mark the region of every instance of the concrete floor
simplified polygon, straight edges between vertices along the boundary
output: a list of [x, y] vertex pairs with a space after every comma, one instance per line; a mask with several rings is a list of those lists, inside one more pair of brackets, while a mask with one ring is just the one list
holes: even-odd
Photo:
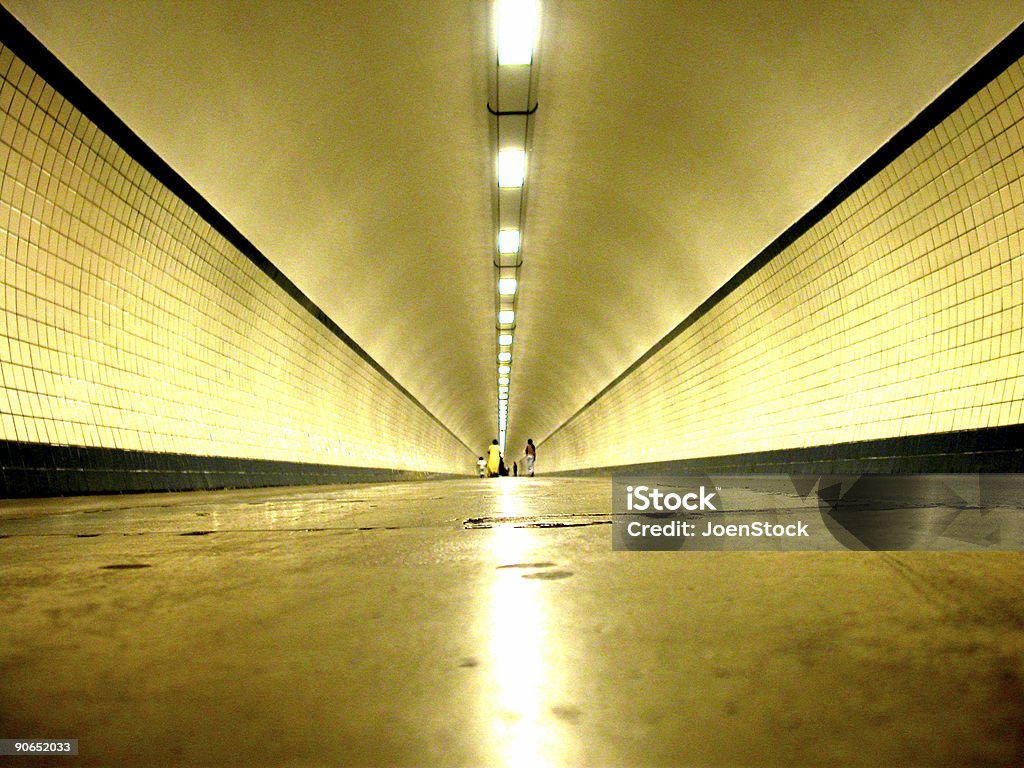
[[80, 756], [63, 759], [6, 757], [0, 765], [173, 766], [1019, 766], [1024, 764], [1024, 555], [1018, 552], [612, 552], [609, 520], [611, 484], [609, 479], [508, 479], [139, 496], [0, 503], [0, 738], [78, 738]]

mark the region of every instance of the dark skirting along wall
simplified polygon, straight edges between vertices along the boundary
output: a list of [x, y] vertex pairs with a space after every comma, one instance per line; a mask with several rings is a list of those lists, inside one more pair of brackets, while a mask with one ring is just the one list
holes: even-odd
[[994, 428], [871, 440], [803, 448], [641, 464], [622, 465], [560, 473], [564, 475], [603, 475], [615, 472], [651, 475], [734, 474], [839, 475], [871, 474], [1024, 473], [1024, 424]]
[[300, 485], [384, 482], [388, 481], [434, 479], [446, 475], [393, 469], [368, 468], [176, 454], [149, 453], [114, 449], [51, 445], [0, 441], [0, 497], [17, 498], [122, 493], [202, 490]]
[[[0, 441], [0, 495], [7, 498], [135, 492], [144, 492], [435, 479], [445, 475], [409, 471], [155, 453]], [[1024, 472], [1024, 424], [1015, 426], [918, 436], [688, 460], [607, 467], [556, 474], [580, 476], [627, 472], [646, 474], [814, 474], [1007, 473]]]

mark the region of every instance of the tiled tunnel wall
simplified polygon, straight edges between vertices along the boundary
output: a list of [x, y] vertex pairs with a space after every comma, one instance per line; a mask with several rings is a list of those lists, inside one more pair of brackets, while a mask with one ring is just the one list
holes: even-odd
[[11, 42], [9, 27], [0, 51], [0, 225], [3, 290], [0, 317], [0, 471], [4, 496], [261, 485], [461, 474], [472, 471], [476, 457], [221, 219], [164, 182], [172, 173], [132, 137], [111, 136], [123, 127], [25, 34]]
[[702, 471], [887, 472], [912, 471], [1024, 471], [1024, 337], [1024, 97], [1023, 47], [1019, 29], [734, 279], [538, 447], [545, 468], [562, 471], [631, 466]]

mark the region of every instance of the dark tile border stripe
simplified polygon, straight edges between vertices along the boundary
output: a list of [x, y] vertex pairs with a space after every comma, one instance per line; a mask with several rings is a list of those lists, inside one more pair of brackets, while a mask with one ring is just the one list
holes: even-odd
[[214, 457], [5, 441], [0, 441], [0, 498], [25, 498], [123, 493], [204, 490], [302, 485], [313, 485], [435, 479], [455, 476], [384, 468], [369, 468], [221, 457]]
[[1015, 473], [1024, 472], [1024, 425], [1009, 426], [814, 446], [805, 448], [758, 452], [723, 456], [615, 466], [553, 473], [562, 476], [608, 475], [614, 473], [631, 473], [652, 475], [721, 474], [894, 474]]
[[475, 456], [475, 452], [447, 427], [316, 305], [196, 190], [158, 155], [92, 92], [6, 9], [0, 5], [0, 42], [11, 50], [146, 170], [190, 207], [216, 231], [257, 266], [284, 291], [445, 431]]
[[1024, 24], [1021, 24], [853, 172], [819, 203], [785, 231], [688, 316], [539, 443], [539, 448], [653, 356], [696, 322], [743, 283], [817, 224], [854, 193], [1024, 55]]

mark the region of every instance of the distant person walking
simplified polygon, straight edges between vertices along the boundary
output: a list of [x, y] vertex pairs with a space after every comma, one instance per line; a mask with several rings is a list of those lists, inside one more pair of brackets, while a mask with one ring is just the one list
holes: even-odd
[[486, 473], [487, 477], [494, 477], [499, 475], [501, 464], [501, 456], [499, 444], [496, 438], [489, 447], [486, 465]]
[[486, 467], [486, 460], [482, 456], [478, 458], [477, 465], [478, 474], [480, 478], [485, 477]]
[[536, 447], [535, 447], [532, 439], [528, 439], [525, 449], [526, 467], [526, 476], [534, 476], [534, 466], [536, 455]]

